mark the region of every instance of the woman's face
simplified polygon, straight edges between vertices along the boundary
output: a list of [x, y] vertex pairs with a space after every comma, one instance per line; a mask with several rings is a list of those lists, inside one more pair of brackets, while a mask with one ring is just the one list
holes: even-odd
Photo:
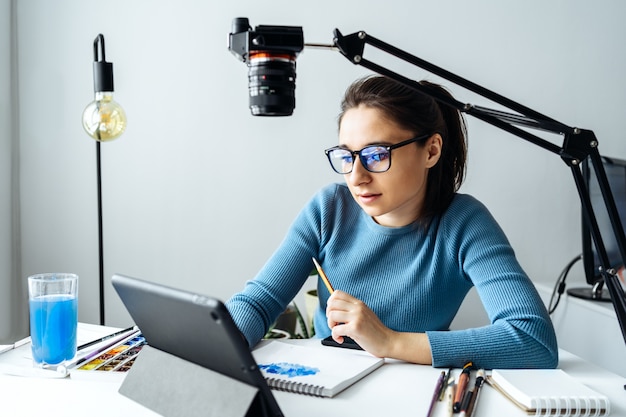
[[[360, 161], [355, 161], [352, 172], [344, 175], [347, 184], [354, 198], [361, 208], [379, 224], [390, 227], [398, 227], [408, 225], [419, 218], [425, 196], [428, 169], [436, 164], [439, 158], [441, 149], [441, 136], [435, 134], [420, 144], [409, 144], [391, 151], [391, 166], [388, 171], [380, 173], [372, 173], [366, 170]], [[397, 124], [384, 117], [382, 112], [374, 108], [360, 106], [346, 111], [341, 120], [339, 132], [339, 144], [349, 150], [356, 151], [370, 145], [392, 145], [413, 138], [417, 133], [400, 128]]]

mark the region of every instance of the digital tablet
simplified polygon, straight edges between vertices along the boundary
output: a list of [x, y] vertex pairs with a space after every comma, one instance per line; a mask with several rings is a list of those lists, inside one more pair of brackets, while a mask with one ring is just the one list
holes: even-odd
[[246, 341], [236, 326], [224, 304], [218, 299], [127, 276], [117, 274], [112, 277], [112, 284], [136, 324], [150, 346], [206, 368], [258, 388], [263, 407], [272, 416], [283, 416], [281, 411], [270, 389], [256, 364]]

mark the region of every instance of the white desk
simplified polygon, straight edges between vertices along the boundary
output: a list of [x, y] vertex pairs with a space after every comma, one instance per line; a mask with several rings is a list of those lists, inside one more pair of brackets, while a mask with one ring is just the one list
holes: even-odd
[[[351, 415], [372, 416], [376, 415], [415, 416], [425, 416], [440, 369], [389, 360], [385, 365], [332, 399], [325, 399], [274, 391], [275, 396], [285, 416], [291, 417]], [[156, 416], [153, 412], [118, 393], [123, 376], [105, 375], [102, 371], [97, 378], [80, 376], [61, 379], [45, 379], [0, 375], [0, 416], [32, 416], [36, 415], [55, 416]], [[592, 388], [608, 396], [611, 401], [612, 411], [611, 416], [626, 417], [626, 392], [623, 388], [626, 381], [621, 377], [589, 363], [565, 351], [561, 351], [560, 367]], [[475, 412], [476, 417], [527, 416], [489, 386], [485, 385]], [[100, 326], [80, 325], [79, 330], [79, 344], [109, 332], [110, 328], [99, 334]], [[0, 363], [29, 364], [23, 348], [21, 356], [17, 357], [14, 350], [0, 355]], [[444, 403], [438, 403], [432, 417], [446, 417]], [[293, 343], [319, 343], [319, 340], [300, 340]]]

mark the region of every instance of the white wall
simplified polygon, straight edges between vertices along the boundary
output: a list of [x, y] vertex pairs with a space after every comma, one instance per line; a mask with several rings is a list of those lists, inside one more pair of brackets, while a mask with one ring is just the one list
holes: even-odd
[[[1, 0], [0, 5], [0, 141], [0, 197], [0, 224], [0, 293], [6, 293], [13, 281], [11, 274], [11, 245], [12, 241], [10, 216], [11, 194], [11, 119], [10, 70], [11, 64], [10, 54], [11, 26], [10, 21], [11, 13], [10, 0]], [[10, 297], [4, 296], [0, 305], [0, 340], [7, 338], [10, 327]]]
[[19, 251], [19, 148], [17, 124], [17, 77], [15, 53], [14, 2], [10, 0], [0, 0], [0, 7], [0, 343], [14, 341], [22, 337], [28, 330], [27, 306], [24, 302], [25, 294], [20, 270]]
[[[92, 43], [98, 32], [105, 35], [107, 59], [115, 64], [116, 98], [127, 111], [129, 123], [126, 133], [115, 142], [102, 145], [105, 242], [105, 273], [107, 277], [107, 325], [126, 325], [129, 319], [108, 282], [112, 273], [119, 272], [227, 298], [255, 274], [281, 240], [288, 225], [308, 198], [325, 183], [342, 180], [328, 168], [322, 149], [336, 144], [336, 118], [340, 96], [351, 81], [369, 72], [349, 63], [337, 51], [305, 50], [298, 59], [297, 105], [294, 117], [274, 119], [252, 118], [247, 107], [247, 68], [227, 51], [227, 37], [233, 17], [248, 16], [252, 24], [303, 25], [306, 42], [330, 43], [336, 26], [345, 34], [361, 30], [570, 125], [593, 129], [600, 139], [602, 154], [626, 157], [621, 125], [626, 105], [625, 85], [626, 57], [621, 46], [626, 30], [621, 20], [626, 11], [626, 4], [618, 0], [600, 2], [531, 0], [519, 2], [445, 0], [436, 2], [400, 1], [381, 7], [379, 2], [358, 0], [312, 2], [295, 6], [294, 1], [255, 2], [109, 0], [106, 6], [92, 0], [19, 0], [18, 5], [22, 240], [23, 274], [64, 269], [80, 274], [80, 320], [98, 322], [95, 145], [79, 125], [83, 108], [92, 98]], [[505, 229], [529, 275], [537, 282], [553, 283], [564, 265], [580, 251], [579, 206], [569, 171], [559, 158], [472, 118], [470, 122], [469, 177], [462, 190], [484, 200]], [[421, 70], [383, 58], [380, 62], [416, 79], [437, 79]], [[460, 101], [491, 105], [445, 82]]]

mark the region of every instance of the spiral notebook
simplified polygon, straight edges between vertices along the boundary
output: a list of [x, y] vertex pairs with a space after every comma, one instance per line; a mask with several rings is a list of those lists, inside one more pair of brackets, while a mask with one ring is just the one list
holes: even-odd
[[540, 416], [560, 416], [564, 417], [587, 416], [608, 416], [610, 412], [610, 403], [608, 397], [593, 390], [560, 369], [526, 369], [522, 370], [506, 369], [495, 369], [491, 376], [487, 378], [487, 382], [529, 414]]
[[253, 355], [260, 369], [268, 384], [272, 389], [321, 397], [333, 397], [384, 364], [384, 359], [375, 357], [366, 352], [349, 349], [341, 349], [320, 345], [296, 345], [278, 341], [273, 341], [253, 351]]

